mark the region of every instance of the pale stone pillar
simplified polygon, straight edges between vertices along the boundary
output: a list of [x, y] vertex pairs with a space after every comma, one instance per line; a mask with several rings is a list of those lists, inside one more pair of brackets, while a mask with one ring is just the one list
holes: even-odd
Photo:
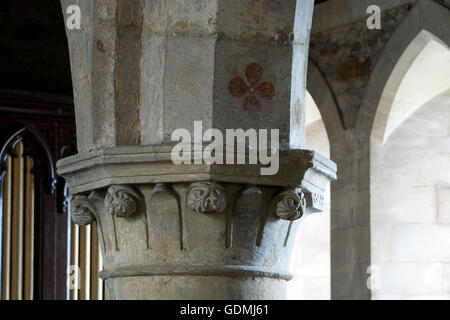
[[[78, 1], [82, 16], [81, 30], [68, 31], [75, 99], [79, 155], [60, 160], [57, 171], [66, 178], [73, 199], [71, 209], [73, 220], [82, 226], [97, 220], [104, 264], [100, 276], [106, 280], [106, 298], [111, 299], [268, 299], [284, 297], [285, 282], [291, 277], [287, 270], [298, 221], [311, 213], [321, 210], [324, 189], [330, 179], [336, 179], [336, 167], [334, 163], [314, 152], [299, 149], [304, 145], [304, 104], [306, 64], [313, 0], [144, 0], [94, 0]], [[185, 128], [194, 134], [193, 121], [202, 121], [203, 128], [230, 129], [280, 129], [280, 170], [273, 176], [261, 175], [261, 165], [239, 164], [190, 164], [174, 165], [171, 160], [171, 135], [174, 129]], [[63, 11], [74, 1], [62, 0]], [[192, 153], [199, 156], [195, 147]]]

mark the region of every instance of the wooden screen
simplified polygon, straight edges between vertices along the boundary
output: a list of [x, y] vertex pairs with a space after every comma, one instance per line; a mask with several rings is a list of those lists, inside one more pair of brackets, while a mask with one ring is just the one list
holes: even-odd
[[34, 260], [35, 242], [34, 231], [35, 227], [34, 194], [35, 185], [32, 171], [34, 162], [33, 158], [24, 154], [24, 146], [22, 142], [18, 142], [13, 149], [12, 155], [8, 155], [6, 161], [6, 169], [3, 181], [3, 191], [1, 216], [1, 252], [0, 256], [1, 262], [1, 299], [6, 300], [32, 300], [34, 297]]
[[[1, 273], [1, 300], [33, 300], [34, 296], [35, 261], [34, 257], [35, 249], [35, 185], [33, 171], [34, 159], [30, 156], [25, 154], [23, 142], [19, 141], [14, 146], [10, 155], [6, 155], [6, 166], [2, 180], [4, 185], [0, 189], [3, 193], [0, 215], [1, 235], [0, 255]], [[98, 276], [102, 264], [96, 225], [95, 221], [91, 226], [80, 227], [68, 220], [68, 258], [67, 300], [103, 300], [103, 282]]]
[[[101, 259], [95, 223], [89, 227], [78, 227], [71, 222], [67, 200], [67, 189], [64, 179], [57, 177], [55, 166], [57, 160], [76, 153], [74, 112], [72, 100], [65, 97], [49, 97], [41, 95], [25, 95], [0, 90], [0, 300], [40, 299], [51, 300], [59, 299], [86, 300], [103, 299], [104, 285], [98, 278], [98, 272], [101, 268]], [[75, 282], [79, 287], [70, 285]]]
[[70, 224], [70, 252], [69, 254], [70, 258], [68, 287], [69, 288], [68, 299], [73, 300], [103, 300], [104, 285], [102, 280], [97, 276], [101, 268], [102, 264], [96, 222], [89, 226], [81, 227], [73, 223]]
[[24, 94], [0, 90], [0, 299], [18, 300], [23, 299], [64, 300], [68, 298], [67, 279], [67, 268], [70, 262], [70, 250], [69, 217], [67, 208], [64, 204], [65, 194], [65, 180], [56, 175], [56, 160], [76, 154], [74, 113], [72, 99], [65, 97], [47, 96], [39, 94]]

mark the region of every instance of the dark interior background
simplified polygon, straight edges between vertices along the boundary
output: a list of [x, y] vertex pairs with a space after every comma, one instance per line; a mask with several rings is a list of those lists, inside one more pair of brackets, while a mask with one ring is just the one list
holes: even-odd
[[[0, 85], [1, 89], [68, 95], [72, 96], [72, 89], [69, 58], [63, 15], [59, 0], [1, 0], [0, 5]], [[315, 0], [316, 5], [328, 0]]]
[[62, 11], [59, 0], [1, 0], [0, 5], [0, 88], [4, 89], [48, 93], [67, 95], [72, 95], [69, 55]]

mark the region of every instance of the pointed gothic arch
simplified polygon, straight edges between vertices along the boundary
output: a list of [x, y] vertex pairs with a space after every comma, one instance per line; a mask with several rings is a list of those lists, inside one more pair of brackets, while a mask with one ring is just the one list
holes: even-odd
[[419, 33], [408, 46], [403, 53], [392, 71], [386, 84], [379, 102], [375, 116], [371, 134], [371, 140], [376, 143], [383, 144], [398, 126], [424, 104], [445, 91], [450, 87], [450, 48], [442, 41], [431, 33], [423, 29]]
[[[376, 113], [381, 102], [386, 85], [397, 65], [400, 67], [410, 59], [416, 57], [423, 45], [419, 45], [419, 49], [410, 47], [410, 52], [406, 55], [404, 60], [401, 59], [403, 55], [416, 38], [419, 44], [428, 39], [439, 39], [440, 43], [450, 46], [450, 30], [448, 27], [448, 21], [450, 21], [450, 10], [443, 6], [431, 0], [420, 0], [411, 10], [390, 39], [379, 58], [371, 77], [363, 100], [356, 128], [356, 132], [364, 136], [370, 136], [375, 122]], [[399, 83], [399, 79], [392, 78], [391, 82]], [[422, 33], [424, 29], [428, 33]], [[400, 74], [399, 72], [401, 82], [401, 71]]]
[[[440, 163], [438, 158], [433, 156], [422, 157], [411, 152], [415, 139], [425, 141], [429, 128], [423, 124], [427, 115], [432, 115], [432, 106], [448, 93], [448, 77], [441, 82], [439, 73], [448, 69], [441, 63], [448, 63], [448, 48], [450, 44], [450, 31], [447, 24], [450, 19], [450, 11], [432, 0], [421, 0], [414, 6], [391, 38], [377, 62], [368, 85], [360, 112], [355, 134], [359, 139], [363, 156], [359, 163], [361, 167], [359, 180], [361, 184], [359, 196], [368, 207], [360, 213], [368, 224], [367, 229], [370, 234], [370, 252], [369, 265], [373, 267], [366, 272], [379, 272], [367, 274], [367, 278], [372, 280], [381, 279], [381, 290], [377, 281], [372, 282], [371, 293], [373, 298], [421, 298], [420, 294], [415, 295], [404, 288], [396, 288], [387, 286], [396, 279], [411, 279], [406, 276], [409, 272], [415, 274], [416, 289], [420, 287], [420, 280], [425, 270], [408, 265], [406, 259], [425, 267], [428, 262], [426, 258], [407, 254], [421, 251], [419, 242], [408, 247], [402, 240], [413, 239], [431, 239], [422, 232], [431, 228], [424, 219], [429, 209], [425, 203], [437, 198], [434, 188], [438, 187], [425, 170], [433, 162], [435, 167]], [[417, 172], [428, 179], [420, 179], [420, 186], [412, 182]], [[423, 152], [428, 153], [430, 143], [423, 145]], [[413, 231], [414, 237], [409, 237], [411, 230], [413, 225], [419, 226]], [[383, 167], [382, 159], [389, 159], [389, 164]], [[412, 212], [420, 207], [424, 215]], [[394, 294], [396, 289], [408, 295]], [[407, 168], [418, 167], [408, 173]], [[421, 125], [414, 127], [414, 121]], [[407, 139], [402, 142], [402, 135]], [[429, 234], [439, 233], [435, 230]], [[433, 81], [436, 85], [429, 86]], [[366, 254], [361, 251], [359, 255]]]

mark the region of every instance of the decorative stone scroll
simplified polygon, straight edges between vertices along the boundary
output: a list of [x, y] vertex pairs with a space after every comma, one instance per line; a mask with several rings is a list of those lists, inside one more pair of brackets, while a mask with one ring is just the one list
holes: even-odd
[[105, 209], [112, 215], [119, 217], [129, 217], [135, 214], [138, 209], [140, 196], [139, 196], [132, 187], [123, 185], [114, 185], [109, 187], [105, 199]]
[[275, 208], [275, 212], [277, 216], [281, 219], [291, 221], [297, 220], [301, 218], [304, 214], [306, 210], [306, 201], [305, 196], [302, 192], [298, 192], [291, 190], [280, 193], [274, 200]]
[[313, 193], [312, 196], [312, 207], [317, 208], [320, 210], [323, 210], [324, 202], [324, 195], [319, 193]]
[[205, 182], [201, 183], [194, 183], [190, 185], [188, 190], [187, 197], [187, 205], [193, 210], [200, 213], [204, 213], [223, 212], [226, 208], [228, 203], [226, 192], [224, 187], [216, 183], [210, 182]]
[[95, 220], [96, 210], [94, 206], [88, 198], [87, 196], [83, 195], [77, 195], [72, 198], [70, 207], [71, 215], [73, 222], [81, 226], [86, 226], [91, 224]]

